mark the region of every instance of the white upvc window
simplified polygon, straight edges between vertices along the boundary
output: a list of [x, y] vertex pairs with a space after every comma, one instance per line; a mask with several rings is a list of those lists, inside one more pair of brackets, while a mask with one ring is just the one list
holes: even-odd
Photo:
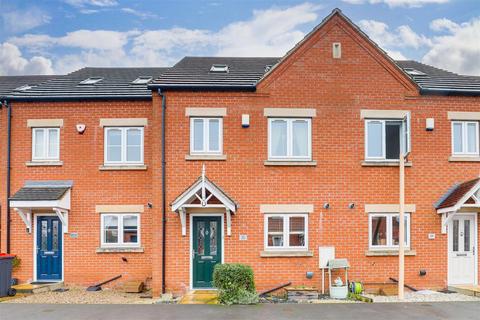
[[105, 127], [105, 139], [104, 162], [107, 165], [142, 165], [144, 162], [144, 127]]
[[32, 128], [32, 161], [58, 161], [60, 156], [59, 152], [60, 128]]
[[308, 250], [308, 214], [265, 214], [264, 221], [265, 238], [264, 242], [265, 250]]
[[[381, 249], [398, 248], [399, 242], [399, 213], [373, 213], [369, 215], [369, 249]], [[410, 214], [405, 212], [405, 247], [410, 248]]]
[[311, 136], [311, 118], [268, 118], [268, 158], [271, 160], [283, 160], [306, 161], [310, 161], [312, 157]]
[[190, 120], [190, 154], [222, 154], [223, 150], [223, 118], [218, 118], [192, 117]]
[[101, 247], [139, 247], [141, 243], [140, 240], [140, 215], [136, 213], [126, 213], [116, 214], [106, 213], [101, 215]]
[[409, 116], [404, 119], [369, 119], [365, 120], [365, 160], [370, 161], [399, 161], [400, 153], [405, 153], [410, 151], [410, 131]]
[[475, 121], [452, 121], [452, 155], [471, 156], [479, 156], [479, 122]]

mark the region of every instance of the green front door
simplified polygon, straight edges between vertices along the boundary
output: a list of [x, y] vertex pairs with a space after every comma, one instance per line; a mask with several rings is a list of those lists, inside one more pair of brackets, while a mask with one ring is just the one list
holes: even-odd
[[222, 235], [221, 231], [222, 227], [221, 222], [221, 217], [205, 216], [206, 217], [194, 216], [192, 225], [193, 233], [192, 237], [193, 245], [193, 288], [212, 288], [213, 286], [212, 282], [214, 266], [222, 261], [222, 244], [221, 239]]

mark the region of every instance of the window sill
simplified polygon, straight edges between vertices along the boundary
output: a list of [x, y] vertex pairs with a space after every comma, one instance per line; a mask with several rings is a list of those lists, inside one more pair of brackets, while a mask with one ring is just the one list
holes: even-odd
[[317, 166], [317, 161], [283, 161], [271, 160], [267, 160], [263, 162], [265, 166]]
[[[399, 166], [399, 162], [397, 161], [362, 161], [361, 164], [362, 166], [367, 167], [397, 167]], [[405, 167], [412, 167], [412, 162], [406, 162], [405, 165]]]
[[313, 255], [313, 251], [304, 251], [306, 250], [298, 251], [290, 251], [284, 250], [286, 251], [261, 251], [260, 253], [260, 257], [268, 258], [269, 257], [312, 257]]
[[207, 161], [224, 161], [227, 159], [227, 155], [221, 154], [219, 155], [187, 155], [185, 156], [185, 160], [190, 161], [204, 160]]
[[[386, 249], [384, 250], [368, 250], [365, 252], [365, 256], [398, 256], [398, 250], [394, 249]], [[407, 248], [404, 252], [404, 255], [407, 256], [416, 256], [416, 251], [414, 250], [407, 250]]]
[[100, 171], [111, 171], [128, 170], [132, 170], [136, 171], [147, 170], [147, 166], [145, 165], [102, 165], [98, 167]]
[[61, 166], [63, 165], [63, 161], [28, 161], [25, 163], [27, 167], [40, 166]]
[[450, 156], [449, 158], [449, 162], [480, 162], [480, 157], [476, 156]]
[[144, 248], [142, 247], [101, 247], [96, 249], [96, 253], [142, 253], [144, 252]]

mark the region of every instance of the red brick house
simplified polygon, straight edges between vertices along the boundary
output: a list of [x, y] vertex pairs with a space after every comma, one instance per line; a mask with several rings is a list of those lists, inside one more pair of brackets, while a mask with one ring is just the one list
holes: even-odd
[[[210, 287], [213, 265], [224, 262], [239, 262], [252, 265], [259, 290], [292, 280], [294, 284], [322, 286], [318, 252], [325, 247], [334, 247], [336, 257], [349, 259], [351, 278], [368, 283], [384, 282], [398, 274], [399, 153], [403, 142], [412, 145], [405, 172], [406, 194], [406, 283], [422, 288], [442, 288], [452, 284], [478, 284], [479, 168], [480, 77], [463, 76], [412, 61], [393, 61], [337, 9], [282, 58], [184, 58], [170, 69], [83, 69], [24, 91], [7, 94], [1, 114], [1, 126], [6, 129], [11, 110], [10, 195], [2, 188], [2, 249], [8, 248], [23, 260], [16, 275], [22, 280], [61, 280], [72, 283], [87, 284], [119, 274], [125, 279], [148, 280], [155, 293]], [[7, 154], [2, 152], [2, 181], [7, 181]], [[6, 198], [10, 198], [10, 240], [6, 226]], [[8, 144], [8, 130], [3, 129], [1, 139], [3, 151]]]

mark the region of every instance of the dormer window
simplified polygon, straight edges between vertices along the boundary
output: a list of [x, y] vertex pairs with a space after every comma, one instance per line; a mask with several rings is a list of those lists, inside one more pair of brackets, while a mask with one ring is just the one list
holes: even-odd
[[413, 68], [405, 68], [404, 71], [408, 74], [414, 76], [425, 76], [428, 75], [420, 71]]
[[215, 73], [227, 73], [229, 72], [229, 68], [228, 65], [222, 64], [213, 64], [211, 67], [210, 72]]
[[140, 85], [149, 83], [152, 79], [152, 76], [139, 76], [138, 78], [133, 81], [132, 80], [132, 84]]
[[25, 91], [30, 89], [33, 88], [33, 87], [27, 84], [22, 86], [21, 86], [15, 89], [15, 91]]
[[81, 85], [92, 85], [97, 83], [103, 80], [103, 77], [90, 77], [84, 80], [79, 83]]

